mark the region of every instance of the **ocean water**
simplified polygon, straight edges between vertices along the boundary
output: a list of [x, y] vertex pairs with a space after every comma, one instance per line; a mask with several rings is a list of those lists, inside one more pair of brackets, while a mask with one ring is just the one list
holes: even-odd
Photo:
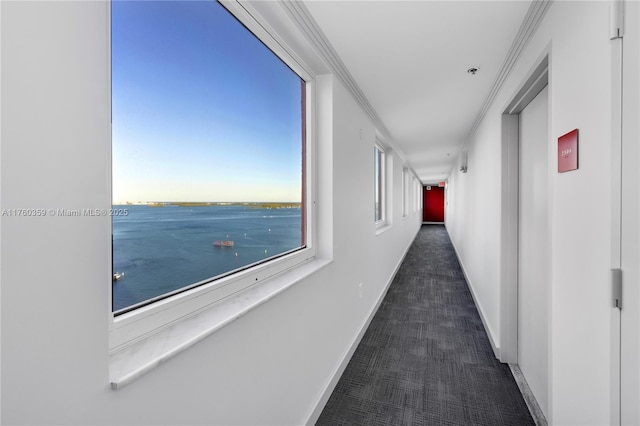
[[[113, 216], [113, 271], [125, 274], [123, 278], [113, 282], [113, 310], [117, 311], [197, 282], [211, 278], [301, 246], [301, 208], [266, 209], [243, 206], [206, 206], [188, 207], [173, 205], [161, 207], [152, 207], [145, 205], [114, 206], [114, 208], [129, 210], [127, 216]], [[234, 240], [234, 247], [213, 247], [214, 240]]]

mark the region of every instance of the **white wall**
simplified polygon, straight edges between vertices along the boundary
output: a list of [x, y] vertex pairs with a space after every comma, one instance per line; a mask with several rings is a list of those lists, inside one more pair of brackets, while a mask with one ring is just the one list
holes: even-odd
[[[110, 237], [108, 218], [34, 218], [2, 217], [1, 386], [2, 424], [136, 424], [170, 425], [191, 424], [300, 424], [308, 420], [370, 315], [420, 225], [421, 211], [402, 219], [400, 203], [402, 163], [393, 155], [394, 226], [376, 237], [373, 219], [373, 149], [375, 129], [366, 115], [337, 80], [323, 76], [323, 114], [330, 114], [323, 141], [334, 144], [322, 154], [333, 158], [332, 166], [323, 168], [330, 175], [321, 186], [319, 211], [330, 210], [333, 224], [333, 263], [122, 389], [114, 392], [109, 387], [107, 334]], [[108, 5], [97, 2], [2, 2], [2, 119], [1, 208], [105, 208], [109, 207], [110, 141], [109, 134]]]
[[500, 280], [499, 258], [500, 250], [499, 240], [500, 222], [499, 210], [500, 206], [500, 141], [492, 136], [492, 131], [499, 135], [499, 122], [489, 127], [484, 123], [476, 134], [477, 138], [468, 148], [468, 173], [460, 173], [457, 167], [452, 170], [447, 183], [447, 202], [445, 206], [445, 222], [453, 244], [461, 261], [461, 265], [470, 285], [489, 336], [494, 345], [498, 345], [500, 337], [499, 316], [500, 311], [497, 285]]
[[[561, 2], [553, 3], [539, 29], [525, 50], [470, 143], [469, 150], [469, 173], [463, 175], [454, 170], [449, 179], [450, 202], [446, 218], [450, 235], [457, 248], [494, 340], [500, 345], [500, 254], [501, 113], [545, 53], [549, 52], [550, 133], [548, 142], [550, 179], [549, 195], [551, 243], [550, 316], [550, 420], [552, 424], [600, 425], [610, 423], [610, 302], [608, 272], [610, 266], [611, 156], [611, 43], [608, 36], [609, 2]], [[557, 138], [575, 128], [580, 130], [580, 170], [561, 174], [556, 173]]]

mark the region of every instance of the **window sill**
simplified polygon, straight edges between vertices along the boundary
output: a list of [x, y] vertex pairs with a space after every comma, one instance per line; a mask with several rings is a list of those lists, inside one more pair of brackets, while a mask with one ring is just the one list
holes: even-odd
[[139, 342], [111, 354], [109, 360], [111, 388], [115, 390], [125, 386], [166, 361], [197, 343], [258, 306], [274, 297], [293, 285], [331, 263], [331, 259], [314, 259], [308, 263], [263, 282], [259, 285], [237, 294], [214, 305], [206, 311], [185, 319], [174, 325]]
[[385, 232], [392, 227], [389, 224], [385, 224], [380, 226], [376, 229], [376, 235], [379, 235]]

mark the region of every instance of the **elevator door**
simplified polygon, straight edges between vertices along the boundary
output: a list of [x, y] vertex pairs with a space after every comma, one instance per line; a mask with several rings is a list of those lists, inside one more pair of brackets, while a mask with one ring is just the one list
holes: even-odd
[[544, 415], [548, 418], [548, 311], [549, 254], [548, 186], [548, 88], [545, 87], [525, 108], [520, 114], [519, 157], [519, 242], [518, 265], [518, 364]]

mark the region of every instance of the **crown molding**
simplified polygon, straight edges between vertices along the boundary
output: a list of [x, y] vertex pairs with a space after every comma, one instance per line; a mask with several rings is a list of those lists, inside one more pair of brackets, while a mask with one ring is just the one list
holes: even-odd
[[536, 32], [553, 1], [554, 0], [533, 0], [508, 52], [504, 61], [484, 102], [478, 115], [471, 128], [464, 145], [467, 145], [474, 135], [478, 128], [503, 86], [518, 59], [533, 36]]
[[[385, 143], [391, 147], [411, 170], [417, 178], [418, 175], [408, 162], [405, 154], [395, 143], [391, 134], [356, 82], [351, 74], [321, 29], [304, 4], [297, 0], [278, 2], [308, 41], [312, 45], [331, 71], [347, 89], [364, 111], [368, 114]], [[492, 86], [471, 128], [463, 148], [473, 136], [501, 89], [521, 54], [537, 30], [553, 1], [554, 0], [533, 0], [508, 52], [502, 65], [499, 70]]]
[[347, 89], [370, 118], [375, 126], [378, 135], [383, 139], [383, 143], [388, 146], [400, 157], [402, 161], [417, 178], [418, 175], [408, 161], [405, 154], [395, 143], [391, 134], [343, 62], [321, 29], [304, 4], [297, 0], [278, 2], [313, 47], [332, 72]]

